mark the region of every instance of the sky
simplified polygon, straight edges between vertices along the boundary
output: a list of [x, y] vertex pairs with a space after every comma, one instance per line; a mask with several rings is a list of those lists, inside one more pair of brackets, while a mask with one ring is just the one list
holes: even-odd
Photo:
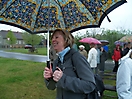
[[[96, 28], [98, 29], [96, 30], [100, 32], [102, 28], [107, 29], [114, 30], [118, 30], [122, 29], [131, 30], [132, 32], [132, 13], [131, 8], [132, 10], [132, 0], [127, 0], [127, 3], [125, 3], [122, 5], [118, 7], [109, 13], [108, 16], [110, 18], [111, 22], [108, 22], [107, 18], [106, 18], [103, 20], [101, 25], [100, 28]], [[23, 30], [12, 26], [1, 24], [0, 25], [0, 30], [7, 30], [18, 31], [22, 32], [20, 31], [25, 31]], [[74, 32], [73, 34], [78, 32], [82, 33], [86, 33], [87, 30], [92, 30], [91, 28], [89, 29], [85, 29]]]

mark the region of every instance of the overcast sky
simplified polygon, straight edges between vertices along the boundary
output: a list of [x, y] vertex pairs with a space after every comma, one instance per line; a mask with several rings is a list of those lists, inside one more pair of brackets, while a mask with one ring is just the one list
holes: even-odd
[[123, 28], [132, 30], [132, 0], [127, 0], [127, 3], [125, 3], [122, 5], [118, 7], [114, 10], [108, 14], [108, 15], [111, 20], [111, 22], [109, 23], [106, 18], [104, 20], [101, 25], [101, 28], [116, 29], [118, 29]]
[[[107, 18], [104, 19], [102, 23], [100, 28], [110, 29], [114, 30], [118, 30], [122, 28], [124, 29], [128, 29], [132, 31], [132, 0], [127, 0], [127, 3], [125, 3], [122, 5], [118, 7], [108, 14], [109, 17], [111, 21], [110, 24], [107, 19]], [[0, 24], [0, 30], [7, 30], [18, 31], [22, 31], [24, 30], [15, 27], [6, 25]], [[83, 32], [83, 33], [88, 29], [84, 29], [78, 32]]]

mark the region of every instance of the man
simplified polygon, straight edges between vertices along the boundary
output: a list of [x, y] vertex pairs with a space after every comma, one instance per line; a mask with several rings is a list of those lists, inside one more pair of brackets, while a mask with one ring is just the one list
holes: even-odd
[[124, 50], [122, 52], [122, 57], [126, 55], [129, 51], [131, 47], [131, 42], [127, 42], [129, 43], [125, 43], [124, 46]]
[[79, 46], [79, 51], [82, 55], [86, 57], [87, 60], [88, 56], [87, 51], [86, 51], [84, 46], [82, 45]]
[[96, 49], [97, 47], [97, 45], [93, 43], [90, 44], [90, 49], [88, 53], [88, 59], [87, 59], [90, 65], [92, 70], [93, 70], [94, 73], [96, 73], [95, 69], [97, 66], [97, 54], [98, 54]]

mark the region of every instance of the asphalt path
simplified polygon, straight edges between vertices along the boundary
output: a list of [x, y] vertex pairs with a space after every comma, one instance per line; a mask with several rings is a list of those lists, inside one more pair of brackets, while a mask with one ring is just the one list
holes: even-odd
[[38, 62], [46, 62], [48, 59], [48, 57], [43, 55], [35, 55], [27, 54], [17, 53], [11, 52], [7, 52], [0, 50], [0, 57], [11, 58], [23, 60], [28, 60]]
[[108, 70], [113, 71], [114, 66], [114, 62], [111, 60], [107, 60], [105, 63], [105, 70]]
[[[18, 53], [10, 52], [6, 52], [2, 50], [0, 50], [0, 57], [11, 58], [23, 60], [26, 60], [38, 62], [45, 62], [46, 63], [48, 59], [48, 57], [43, 55], [36, 55], [26, 54]], [[111, 70], [112, 71], [114, 67], [114, 63], [110, 60], [107, 60], [105, 63], [105, 70]]]

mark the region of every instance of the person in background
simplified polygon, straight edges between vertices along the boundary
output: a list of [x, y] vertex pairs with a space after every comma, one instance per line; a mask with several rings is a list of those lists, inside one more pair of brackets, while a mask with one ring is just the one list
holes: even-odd
[[108, 47], [106, 44], [104, 47], [103, 45], [104, 50], [108, 53], [109, 48]]
[[73, 48], [77, 51], [78, 51], [77, 44], [74, 43], [72, 47]]
[[90, 44], [90, 49], [88, 53], [88, 59], [87, 59], [91, 67], [91, 68], [95, 74], [95, 69], [97, 66], [97, 49], [96, 51], [97, 45], [93, 43]]
[[88, 57], [87, 51], [86, 51], [84, 46], [82, 45], [80, 45], [79, 47], [79, 51], [84, 57], [85, 55], [86, 60]]
[[123, 57], [121, 59], [121, 63], [117, 72], [116, 87], [118, 98], [119, 99], [132, 99], [132, 49], [130, 49], [128, 53]]
[[124, 46], [124, 50], [122, 52], [122, 57], [126, 55], [130, 49], [131, 47], [131, 43], [129, 42], [127, 43], [125, 43]]
[[113, 72], [117, 72], [119, 65], [119, 61], [121, 57], [121, 52], [122, 54], [120, 47], [120, 45], [116, 45], [116, 47], [113, 52], [112, 59], [115, 63], [115, 65], [113, 69]]
[[95, 74], [98, 74], [100, 65], [100, 61], [101, 51], [101, 44], [97, 45], [97, 49], [96, 47], [97, 53], [97, 67], [95, 69]]
[[58, 57], [53, 63], [53, 68], [51, 65], [50, 68], [46, 67], [45, 67], [43, 75], [45, 80], [46, 87], [50, 90], [55, 90], [56, 88], [56, 99], [86, 99], [86, 94], [91, 93], [94, 89], [95, 91], [95, 81], [94, 74], [91, 69], [89, 64], [86, 58], [73, 48], [72, 47], [74, 42], [74, 38], [71, 33], [65, 30], [60, 29], [56, 29], [53, 33], [51, 39], [54, 50], [58, 53]]
[[105, 66], [105, 61], [107, 60], [108, 56], [107, 52], [105, 51], [103, 47], [101, 47], [101, 51], [100, 60], [100, 67], [99, 68], [101, 76], [104, 74]]
[[52, 45], [51, 44], [49, 51], [49, 56], [51, 64], [52, 65], [54, 60], [56, 60], [58, 56], [57, 55], [56, 51], [54, 50]]

